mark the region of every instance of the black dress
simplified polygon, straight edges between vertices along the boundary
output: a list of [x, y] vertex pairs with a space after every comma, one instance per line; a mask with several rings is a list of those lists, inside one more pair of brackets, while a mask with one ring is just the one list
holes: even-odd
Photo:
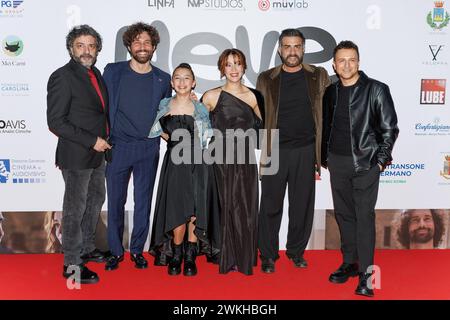
[[[198, 139], [194, 130], [195, 126], [195, 119], [189, 115], [167, 115], [160, 119], [162, 130], [170, 136], [161, 169], [153, 220], [150, 248], [150, 254], [169, 257], [173, 255], [171, 241], [173, 237], [173, 229], [190, 221], [191, 217], [195, 215], [195, 234], [201, 242], [206, 242], [200, 247], [211, 249], [208, 233], [207, 186], [208, 176], [208, 169], [204, 163], [194, 164], [194, 152], [202, 152], [201, 149], [194, 150], [195, 145], [200, 148], [199, 143], [194, 145], [194, 139]], [[190, 163], [174, 163], [171, 156], [173, 150], [178, 155], [183, 156], [183, 152], [180, 152], [180, 148], [173, 149], [178, 143], [182, 143], [191, 149]], [[187, 129], [190, 134], [190, 141], [172, 141], [172, 133], [177, 129]]]
[[[245, 160], [243, 164], [235, 163], [238, 156], [243, 154], [235, 151], [234, 163], [214, 164], [213, 168], [219, 201], [220, 219], [220, 239], [219, 272], [226, 273], [234, 269], [248, 275], [252, 274], [252, 267], [256, 266], [257, 258], [258, 177], [256, 162], [250, 163], [250, 159], [254, 160], [254, 149], [249, 143], [248, 138], [244, 138], [246, 142]], [[241, 129], [245, 130], [255, 128], [256, 115], [248, 104], [225, 91], [221, 91], [216, 108], [211, 113], [212, 127], [221, 131], [225, 140], [227, 129]], [[235, 148], [241, 138], [234, 138], [233, 144]]]

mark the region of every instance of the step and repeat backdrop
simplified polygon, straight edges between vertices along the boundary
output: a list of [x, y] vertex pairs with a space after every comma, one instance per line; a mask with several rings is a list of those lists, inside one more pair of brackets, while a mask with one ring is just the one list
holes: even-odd
[[[49, 75], [69, 60], [64, 38], [73, 25], [90, 24], [102, 35], [104, 44], [96, 65], [101, 71], [108, 62], [130, 59], [120, 37], [127, 25], [139, 21], [148, 22], [159, 30], [161, 42], [153, 58], [153, 64], [170, 73], [180, 62], [190, 62], [197, 76], [196, 95], [222, 84], [216, 65], [220, 53], [226, 48], [237, 47], [246, 54], [248, 66], [244, 81], [247, 86], [254, 87], [259, 73], [280, 63], [276, 52], [279, 33], [286, 28], [298, 28], [307, 37], [304, 62], [324, 66], [333, 77], [332, 50], [340, 40], [352, 40], [360, 46], [361, 68], [370, 76], [390, 85], [399, 119], [400, 135], [394, 150], [394, 161], [381, 176], [377, 217], [377, 247], [407, 248], [398, 237], [401, 219], [408, 215], [408, 209], [434, 209], [433, 219], [442, 223], [440, 239], [435, 247], [447, 248], [450, 238], [448, 231], [450, 200], [450, 108], [446, 93], [450, 71], [450, 1], [414, 0], [345, 0], [337, 1], [315, 0], [128, 0], [58, 0], [0, 0], [0, 213], [0, 252], [59, 252], [60, 219], [64, 187], [61, 172], [53, 165], [57, 139], [48, 129], [46, 122], [46, 86]], [[338, 247], [339, 239], [332, 212], [332, 203], [328, 171], [317, 179], [315, 228], [308, 248], [320, 249]], [[133, 194], [131, 181], [126, 206], [130, 229], [132, 226]], [[280, 243], [285, 244], [288, 219], [283, 219]], [[106, 205], [99, 230], [106, 228]], [[99, 236], [99, 241], [104, 243], [104, 237]], [[166, 150], [162, 142], [161, 153]]]

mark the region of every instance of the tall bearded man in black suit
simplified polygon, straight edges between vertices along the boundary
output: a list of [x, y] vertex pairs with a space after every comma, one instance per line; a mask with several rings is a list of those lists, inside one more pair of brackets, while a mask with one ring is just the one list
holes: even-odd
[[102, 48], [102, 40], [99, 34], [91, 27], [87, 25], [82, 25], [73, 28], [66, 37], [66, 46], [71, 58], [66, 65], [56, 70], [50, 77], [48, 82], [47, 109], [47, 120], [49, 128], [58, 138], [58, 143], [56, 153], [56, 164], [61, 170], [65, 185], [62, 226], [63, 224], [62, 241], [64, 256], [64, 263], [63, 274], [65, 278], [73, 277], [76, 282], [83, 283], [96, 283], [99, 279], [96, 273], [89, 270], [83, 263], [90, 261], [103, 262], [105, 258], [102, 252], [95, 248], [95, 231], [101, 209], [105, 199], [105, 152], [112, 147], [107, 143], [108, 129], [107, 119], [108, 97], [106, 88], [100, 72], [94, 66], [98, 54]]

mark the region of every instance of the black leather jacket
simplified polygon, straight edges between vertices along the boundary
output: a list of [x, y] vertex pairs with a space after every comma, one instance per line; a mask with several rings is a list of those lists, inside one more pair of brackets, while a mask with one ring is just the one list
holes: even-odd
[[[394, 104], [387, 85], [376, 80], [370, 78], [363, 72], [359, 70], [360, 76], [350, 97], [350, 116], [352, 152], [356, 172], [360, 172], [368, 170], [375, 165], [379, 164], [383, 166], [383, 170], [392, 160], [391, 153], [399, 132], [397, 125], [397, 116], [395, 111]], [[334, 117], [334, 112], [337, 105], [338, 97], [338, 89], [343, 84], [339, 81], [329, 86], [326, 91], [323, 99], [323, 128], [322, 151], [322, 164], [326, 169], [327, 163], [329, 142], [331, 137]]]

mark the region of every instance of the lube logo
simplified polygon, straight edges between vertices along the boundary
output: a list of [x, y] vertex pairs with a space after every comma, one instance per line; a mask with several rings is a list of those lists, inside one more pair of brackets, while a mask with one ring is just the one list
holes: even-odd
[[421, 79], [421, 83], [420, 104], [439, 105], [445, 105], [446, 79]]

